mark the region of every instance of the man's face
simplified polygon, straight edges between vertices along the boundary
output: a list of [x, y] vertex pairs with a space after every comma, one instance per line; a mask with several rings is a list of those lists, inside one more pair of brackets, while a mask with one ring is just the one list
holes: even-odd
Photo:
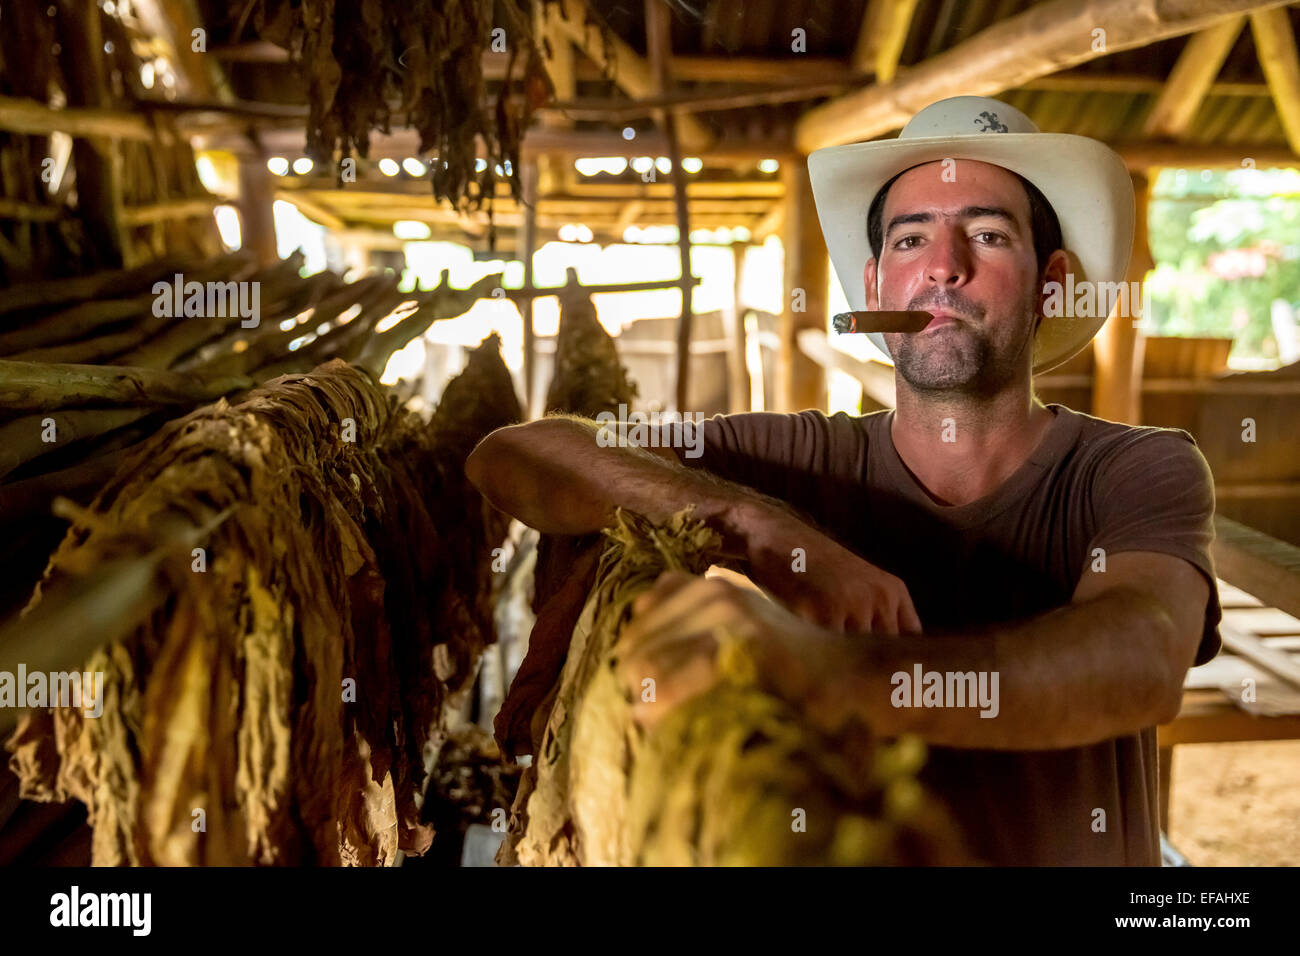
[[1032, 361], [1032, 343], [1041, 296], [1027, 192], [1016, 176], [1003, 168], [978, 161], [957, 160], [945, 180], [942, 162], [927, 163], [910, 170], [894, 182], [886, 198], [882, 220], [883, 234], [880, 261], [870, 260], [866, 266], [867, 304], [870, 309], [931, 311], [935, 317], [921, 333], [885, 335], [897, 371], [913, 389], [993, 394], [1027, 373]]

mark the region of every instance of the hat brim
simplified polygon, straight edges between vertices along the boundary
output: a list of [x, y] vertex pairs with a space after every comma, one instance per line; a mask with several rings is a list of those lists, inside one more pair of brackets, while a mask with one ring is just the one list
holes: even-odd
[[[871, 254], [866, 221], [870, 203], [880, 188], [896, 174], [915, 165], [952, 158], [979, 161], [1001, 166], [1026, 178], [1040, 190], [1056, 212], [1061, 227], [1063, 248], [1073, 256], [1074, 282], [1117, 283], [1125, 280], [1133, 243], [1135, 203], [1131, 178], [1122, 159], [1110, 148], [1091, 138], [1068, 134], [1036, 133], [1008, 133], [884, 140], [822, 148], [808, 155], [808, 167], [816, 208], [832, 263], [851, 310], [866, 309], [863, 269]], [[1043, 318], [1036, 335], [1032, 370], [1036, 375], [1061, 364], [1083, 349], [1108, 318], [1103, 315], [1090, 317], [1063, 316]], [[882, 335], [871, 334], [872, 341], [888, 354]]]

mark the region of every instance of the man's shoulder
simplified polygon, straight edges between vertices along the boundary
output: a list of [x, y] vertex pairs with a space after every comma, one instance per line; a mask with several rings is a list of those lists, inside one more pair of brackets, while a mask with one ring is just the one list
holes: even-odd
[[1139, 481], [1143, 475], [1150, 477], [1179, 475], [1183, 480], [1212, 485], [1212, 477], [1207, 463], [1193, 436], [1183, 429], [1148, 425], [1132, 425], [1108, 420], [1060, 406], [1055, 406], [1058, 414], [1070, 416], [1077, 424], [1078, 429], [1072, 456], [1075, 467], [1080, 467], [1095, 480], [1108, 476]]
[[1148, 425], [1132, 425], [1101, 418], [1059, 405], [1052, 405], [1056, 413], [1077, 421], [1078, 435], [1075, 447], [1100, 456], [1169, 453], [1170, 449], [1184, 448], [1196, 455], [1201, 455], [1195, 439], [1189, 432], [1178, 428]]

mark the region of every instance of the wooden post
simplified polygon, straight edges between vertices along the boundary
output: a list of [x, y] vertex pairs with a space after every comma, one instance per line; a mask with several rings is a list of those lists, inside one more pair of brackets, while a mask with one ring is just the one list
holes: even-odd
[[[524, 266], [524, 289], [533, 288], [536, 238], [536, 217], [538, 198], [538, 168], [536, 160], [526, 160], [521, 170], [521, 180], [524, 223], [520, 246], [520, 253]], [[526, 296], [519, 304], [523, 325], [523, 359], [525, 394], [524, 411], [526, 420], [531, 416], [536, 359], [536, 350], [534, 328], [534, 296]]]
[[751, 388], [747, 366], [746, 335], [741, 297], [741, 282], [745, 253], [749, 243], [736, 242], [731, 245], [734, 264], [734, 284], [732, 306], [722, 313], [728, 342], [727, 361], [729, 377], [729, 409], [731, 413], [751, 411]]
[[274, 211], [275, 187], [272, 176], [264, 161], [259, 157], [242, 157], [239, 163], [239, 210], [241, 222], [242, 245], [253, 252], [259, 264], [269, 266], [279, 261], [274, 222]]
[[824, 370], [798, 349], [797, 333], [804, 328], [827, 330], [828, 255], [817, 216], [805, 159], [783, 161], [781, 171], [785, 192], [785, 215], [783, 231], [785, 301], [780, 324], [781, 351], [778, 363], [775, 405], [778, 411], [797, 411], [810, 408], [825, 409], [828, 403]]
[[[678, 325], [675, 399], [677, 411], [686, 411], [688, 406], [690, 343], [693, 312], [693, 288], [689, 280], [691, 276], [689, 226], [689, 213], [684, 172], [681, 167], [681, 154], [676, 119], [671, 110], [656, 111], [657, 119], [664, 131], [667, 141], [673, 187], [676, 224], [679, 232], [682, 307]], [[669, 92], [671, 60], [669, 11], [662, 0], [646, 0], [645, 10], [648, 49], [653, 72], [654, 94], [659, 95]]]
[[[118, 143], [114, 140], [77, 138], [73, 144], [73, 160], [75, 167], [79, 214], [85, 229], [87, 257], [99, 268], [117, 268], [127, 265], [126, 235], [122, 226], [123, 206], [121, 157]], [[59, 59], [66, 81], [67, 106], [107, 109], [112, 107], [103, 71], [103, 38], [98, 5], [78, 0], [59, 0], [58, 12], [60, 52]], [[44, 55], [44, 51], [38, 51], [33, 55]]]
[[[1135, 325], [1138, 319], [1135, 315], [1142, 301], [1140, 285], [1138, 303], [1130, 302], [1129, 315], [1112, 314], [1093, 342], [1095, 365], [1093, 389], [1092, 413], [1101, 418], [1132, 424], [1141, 423], [1141, 382], [1144, 350], [1142, 337]], [[1149, 193], [1149, 179], [1146, 173], [1134, 172], [1131, 175], [1135, 192], [1136, 214], [1133, 251], [1125, 281], [1142, 283], [1146, 275], [1154, 266], [1148, 243], [1147, 221]]]

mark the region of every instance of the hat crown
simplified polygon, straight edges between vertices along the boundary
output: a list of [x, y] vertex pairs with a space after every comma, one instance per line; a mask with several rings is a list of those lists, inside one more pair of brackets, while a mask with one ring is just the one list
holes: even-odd
[[957, 96], [938, 101], [918, 112], [900, 131], [899, 139], [975, 135], [981, 133], [1036, 133], [1041, 132], [1026, 115], [1014, 107], [992, 98], [973, 96]]

